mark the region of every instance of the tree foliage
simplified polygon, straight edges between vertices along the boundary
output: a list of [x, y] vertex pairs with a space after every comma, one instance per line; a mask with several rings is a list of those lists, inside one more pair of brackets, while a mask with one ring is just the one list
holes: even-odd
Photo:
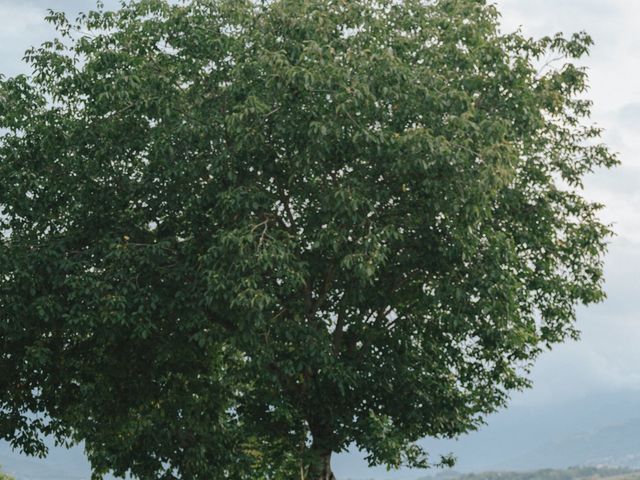
[[[280, 0], [257, 2], [246, 0], [134, 0], [113, 11], [99, 8], [72, 21], [53, 11], [48, 18], [58, 29], [59, 37], [25, 54], [34, 73], [0, 81], [0, 370], [0, 436], [30, 454], [44, 454], [41, 434], [54, 434], [62, 442], [83, 440], [96, 476], [111, 470], [144, 478], [331, 478], [329, 456], [353, 443], [367, 452], [371, 464], [426, 466], [430, 460], [414, 442], [425, 436], [453, 436], [475, 428], [486, 414], [504, 405], [509, 391], [527, 386], [526, 371], [542, 348], [575, 336], [575, 306], [602, 300], [602, 256], [610, 230], [597, 219], [598, 207], [581, 196], [583, 175], [616, 162], [599, 140], [600, 130], [590, 124], [586, 72], [573, 61], [585, 54], [592, 40], [585, 34], [534, 39], [500, 31], [496, 7], [481, 0]], [[551, 55], [563, 60], [542, 66]]]

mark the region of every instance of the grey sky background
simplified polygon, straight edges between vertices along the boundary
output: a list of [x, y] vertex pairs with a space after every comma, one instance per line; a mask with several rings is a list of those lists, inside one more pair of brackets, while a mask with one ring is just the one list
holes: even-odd
[[591, 87], [589, 97], [594, 101], [593, 120], [606, 130], [604, 140], [619, 154], [622, 165], [615, 170], [596, 172], [587, 179], [585, 195], [606, 205], [601, 218], [613, 224], [617, 236], [612, 241], [606, 263], [606, 288], [609, 298], [605, 303], [580, 310], [578, 323], [583, 332], [582, 341], [560, 346], [541, 358], [533, 374], [535, 385], [531, 391], [515, 396], [514, 403], [548, 402], [596, 392], [625, 389], [640, 390], [640, 325], [636, 302], [640, 293], [637, 271], [640, 266], [640, 97], [640, 58], [637, 54], [640, 38], [636, 23], [640, 17], [640, 1], [629, 0], [499, 0], [505, 31], [520, 27], [527, 35], [538, 36], [561, 31], [567, 33], [585, 29], [596, 41], [590, 56], [583, 62], [589, 69]]
[[[606, 287], [609, 297], [605, 303], [580, 310], [578, 323], [583, 332], [582, 341], [565, 344], [542, 356], [533, 373], [534, 389], [513, 396], [513, 405], [530, 405], [561, 401], [590, 394], [624, 390], [640, 390], [640, 322], [636, 303], [640, 296], [640, 284], [637, 280], [640, 263], [640, 112], [640, 30], [636, 27], [640, 16], [640, 0], [497, 0], [498, 5], [503, 14], [503, 30], [510, 31], [520, 27], [527, 34], [535, 37], [560, 31], [568, 33], [584, 29], [592, 35], [596, 43], [591, 54], [583, 63], [589, 67], [591, 88], [589, 96], [594, 102], [594, 121], [606, 129], [605, 141], [620, 155], [622, 166], [610, 172], [600, 171], [588, 177], [585, 195], [606, 205], [601, 218], [612, 223], [618, 236], [612, 241], [606, 263]], [[47, 6], [72, 12], [93, 7], [94, 1], [66, 0], [0, 0], [0, 73], [11, 75], [27, 71], [20, 59], [25, 49], [51, 37], [52, 31], [43, 19]], [[114, 0], [106, 0], [106, 6], [115, 5]]]

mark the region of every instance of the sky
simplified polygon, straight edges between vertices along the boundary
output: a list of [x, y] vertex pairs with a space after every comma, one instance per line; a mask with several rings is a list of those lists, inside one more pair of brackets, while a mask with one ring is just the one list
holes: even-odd
[[[497, 0], [497, 4], [502, 14], [503, 31], [512, 31], [520, 27], [525, 34], [536, 37], [561, 31], [565, 33], [586, 30], [594, 39], [595, 45], [583, 64], [588, 67], [590, 79], [589, 97], [594, 101], [593, 120], [606, 130], [604, 140], [618, 154], [622, 164], [614, 170], [596, 172], [587, 178], [585, 195], [606, 205], [601, 215], [604, 221], [612, 224], [616, 235], [611, 242], [606, 262], [606, 290], [609, 297], [603, 304], [579, 309], [578, 324], [583, 333], [580, 341], [564, 344], [541, 356], [532, 374], [534, 388], [513, 396], [511, 404], [520, 406], [548, 404], [594, 394], [640, 390], [640, 324], [636, 301], [640, 298], [640, 207], [640, 57], [640, 30], [636, 27], [640, 16], [640, 0]], [[11, 75], [27, 71], [21, 60], [24, 50], [51, 37], [51, 28], [43, 20], [46, 8], [51, 6], [73, 12], [94, 5], [90, 0], [0, 0], [0, 73]], [[106, 5], [113, 5], [115, 1], [107, 0]]]
[[605, 130], [604, 140], [619, 156], [622, 165], [612, 170], [595, 172], [586, 180], [585, 195], [605, 205], [602, 215], [604, 221], [612, 224], [617, 237], [612, 240], [606, 262], [606, 290], [609, 297], [604, 303], [579, 310], [578, 325], [583, 332], [581, 341], [562, 345], [542, 356], [533, 373], [534, 388], [513, 399], [514, 403], [530, 403], [551, 402], [572, 397], [615, 390], [640, 390], [640, 324], [636, 301], [640, 293], [640, 282], [636, 281], [640, 258], [640, 91], [640, 58], [637, 54], [640, 38], [636, 23], [640, 17], [640, 1], [630, 0], [498, 0], [504, 30], [522, 29], [524, 33], [535, 37], [561, 31], [565, 33], [585, 30], [593, 37], [595, 45], [583, 63], [589, 70], [590, 84], [589, 98], [594, 101], [593, 120]]

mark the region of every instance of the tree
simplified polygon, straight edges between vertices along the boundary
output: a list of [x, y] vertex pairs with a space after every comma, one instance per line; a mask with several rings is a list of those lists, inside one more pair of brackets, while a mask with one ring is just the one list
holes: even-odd
[[[584, 33], [535, 39], [500, 32], [496, 8], [482, 0], [273, 0], [195, 0], [191, 1], [135, 0], [112, 12], [100, 7], [74, 21], [51, 11], [58, 38], [26, 53], [34, 73], [0, 82], [0, 230], [0, 435], [29, 454], [45, 454], [40, 436], [51, 433], [62, 442], [84, 441], [96, 478], [110, 470], [144, 479], [278, 478], [332, 479], [330, 456], [353, 443], [367, 452], [370, 464], [425, 466], [434, 462], [414, 442], [423, 437], [455, 436], [478, 426], [485, 415], [505, 405], [510, 391], [528, 386], [526, 373], [541, 349], [576, 335], [575, 305], [602, 301], [602, 257], [610, 230], [597, 219], [598, 206], [581, 197], [582, 178], [595, 168], [616, 163], [589, 120], [585, 70], [571, 62], [585, 54], [592, 40]], [[550, 55], [564, 59], [542, 65]]]

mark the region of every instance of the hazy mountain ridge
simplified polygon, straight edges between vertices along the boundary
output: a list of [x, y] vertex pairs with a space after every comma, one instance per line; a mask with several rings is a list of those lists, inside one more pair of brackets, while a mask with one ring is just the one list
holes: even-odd
[[605, 395], [594, 395], [570, 402], [529, 407], [513, 406], [489, 419], [487, 426], [456, 441], [452, 440], [442, 441], [427, 440], [422, 443], [433, 455], [453, 452], [457, 458], [456, 470], [465, 473], [484, 471], [537, 470], [546, 468], [563, 469], [579, 465], [609, 465], [619, 467], [640, 468], [640, 409], [640, 393], [632, 391]]
[[489, 472], [458, 475], [444, 474], [433, 477], [426, 477], [421, 480], [502, 480], [598, 480], [602, 479], [613, 480], [640, 480], [640, 471], [620, 468], [596, 467], [576, 467], [562, 470], [552, 469], [545, 469], [527, 472]]
[[565, 468], [572, 465], [583, 465], [587, 466], [604, 465], [619, 467], [640, 468], [640, 418], [635, 418], [622, 423], [571, 436], [561, 440], [549, 443], [529, 452], [513, 461], [520, 468], [538, 468], [544, 461], [545, 467], [554, 468]]

